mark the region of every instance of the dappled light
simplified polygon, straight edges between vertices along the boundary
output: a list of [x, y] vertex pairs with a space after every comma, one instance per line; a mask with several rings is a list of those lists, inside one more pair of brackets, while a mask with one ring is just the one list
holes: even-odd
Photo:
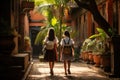
[[48, 62], [41, 62], [37, 61], [39, 62], [35, 62], [33, 65], [32, 71], [31, 69], [29, 76], [28, 74], [28, 79], [26, 80], [34, 80], [32, 79], [37, 80], [109, 80], [107, 77], [100, 74], [99, 75], [97, 71], [92, 69], [87, 66], [89, 65], [79, 62], [72, 62], [71, 67], [71, 72], [72, 74], [66, 76], [64, 72], [64, 70], [63, 63], [61, 62], [56, 62], [54, 68], [54, 76], [50, 76], [49, 70], [49, 66]]
[[[120, 42], [120, 0], [7, 0], [3, 0], [0, 6], [0, 11], [1, 9], [0, 16], [1, 14], [0, 21], [0, 62], [1, 60], [0, 69], [0, 79], [3, 80], [120, 80]], [[56, 56], [53, 56], [51, 58], [57, 56], [57, 62], [51, 64], [44, 60], [45, 58], [45, 51], [43, 52], [44, 45], [47, 44], [43, 41], [48, 38], [51, 43], [51, 36], [49, 36], [48, 31], [50, 28], [54, 28], [55, 33], [53, 34], [56, 36], [53, 36], [55, 44], [55, 50]], [[69, 66], [66, 66], [66, 60], [62, 62], [61, 55], [66, 45], [60, 45], [65, 35], [63, 35], [65, 31], [69, 31], [70, 33], [69, 39], [73, 39], [74, 42], [71, 41], [70, 43], [73, 43], [74, 49], [73, 54], [74, 58], [71, 65], [69, 65], [70, 60], [67, 60]], [[53, 50], [46, 50], [52, 55]], [[52, 46], [48, 49], [53, 49], [53, 41]], [[113, 79], [113, 77], [118, 77], [119, 79]], [[58, 57], [57, 55], [58, 52]], [[54, 64], [54, 69], [53, 67]]]

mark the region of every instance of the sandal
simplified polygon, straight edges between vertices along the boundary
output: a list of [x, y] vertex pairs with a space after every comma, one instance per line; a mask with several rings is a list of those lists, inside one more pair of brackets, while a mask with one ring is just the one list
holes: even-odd
[[53, 70], [50, 70], [51, 77], [52, 76], [54, 75]]
[[71, 74], [70, 69], [68, 69], [68, 74]]
[[65, 75], [67, 75], [67, 72], [65, 72]]

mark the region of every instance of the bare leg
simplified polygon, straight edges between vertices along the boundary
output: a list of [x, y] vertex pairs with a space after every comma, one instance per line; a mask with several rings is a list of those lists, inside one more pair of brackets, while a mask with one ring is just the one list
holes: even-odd
[[54, 71], [53, 70], [54, 66], [54, 62], [55, 61], [51, 62], [52, 66], [52, 75], [54, 75]]
[[72, 61], [68, 61], [68, 74], [71, 74], [70, 70], [71, 62]]
[[52, 63], [52, 70], [54, 67], [54, 60]]
[[67, 75], [67, 70], [66, 72], [67, 68], [66, 70], [67, 66], [66, 63], [67, 65], [67, 61], [64, 61], [64, 65], [65, 75]]
[[50, 70], [50, 74], [53, 75], [53, 72], [54, 62], [49, 62]]

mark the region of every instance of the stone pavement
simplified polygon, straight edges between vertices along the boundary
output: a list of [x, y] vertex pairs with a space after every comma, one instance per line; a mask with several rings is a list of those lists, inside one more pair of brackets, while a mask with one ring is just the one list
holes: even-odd
[[54, 76], [50, 76], [49, 69], [49, 67], [48, 62], [41, 62], [38, 60], [34, 60], [33, 63], [31, 70], [29, 71], [29, 75], [28, 75], [26, 80], [120, 80], [120, 79], [114, 78], [111, 79], [104, 75], [100, 74], [95, 70], [94, 70], [89, 67], [88, 66], [87, 64], [80, 62], [72, 62], [71, 67], [71, 72], [72, 74], [66, 76], [64, 73], [63, 63], [61, 62], [56, 62], [54, 68]]

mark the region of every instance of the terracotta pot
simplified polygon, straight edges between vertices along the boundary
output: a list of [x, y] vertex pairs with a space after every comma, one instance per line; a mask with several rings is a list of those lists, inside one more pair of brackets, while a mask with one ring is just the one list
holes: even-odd
[[84, 54], [85, 53], [81, 52], [80, 57], [82, 60], [84, 58]]
[[93, 54], [91, 53], [89, 53], [89, 59], [90, 63], [93, 63]]
[[87, 53], [83, 52], [82, 52], [80, 57], [84, 60], [85, 60], [85, 54]]
[[88, 52], [83, 53], [85, 54], [85, 58], [84, 59], [85, 61], [89, 60], [89, 56]]
[[100, 55], [94, 55], [93, 57], [95, 65], [95, 67], [100, 67]]

